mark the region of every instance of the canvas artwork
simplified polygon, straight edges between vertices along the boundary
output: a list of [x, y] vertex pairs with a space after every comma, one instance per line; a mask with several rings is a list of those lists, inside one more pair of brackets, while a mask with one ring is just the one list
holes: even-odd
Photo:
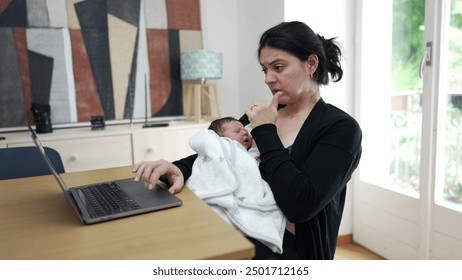
[[33, 122], [31, 103], [50, 105], [52, 124], [88, 122], [92, 116], [103, 115], [106, 120], [119, 120], [133, 118], [178, 116], [183, 115], [182, 82], [180, 76], [180, 55], [182, 51], [202, 49], [199, 0], [13, 0], [0, 0], [0, 128], [24, 126], [26, 120]]

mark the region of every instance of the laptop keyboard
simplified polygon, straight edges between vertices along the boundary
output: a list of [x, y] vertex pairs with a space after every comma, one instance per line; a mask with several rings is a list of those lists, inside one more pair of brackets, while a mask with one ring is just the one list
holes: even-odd
[[81, 190], [87, 201], [91, 206], [87, 208], [91, 217], [97, 217], [124, 212], [141, 208], [121, 187], [119, 187], [116, 183], [112, 182], [110, 183], [106, 183], [84, 187]]

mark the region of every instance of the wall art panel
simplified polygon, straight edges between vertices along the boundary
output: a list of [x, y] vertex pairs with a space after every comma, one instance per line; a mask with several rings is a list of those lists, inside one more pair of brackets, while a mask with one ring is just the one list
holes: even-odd
[[72, 64], [66, 64], [71, 60], [65, 57], [70, 54], [66, 50], [70, 48], [68, 29], [52, 28], [31, 28], [27, 30], [28, 50], [42, 54], [53, 59], [53, 69], [51, 82], [49, 92], [40, 94], [46, 94], [50, 95], [49, 104], [51, 107], [51, 120], [54, 124], [59, 122], [68, 123], [76, 120], [74, 81], [72, 75], [68, 75], [68, 71], [72, 72]]
[[82, 33], [80, 29], [70, 30], [72, 53], [73, 68], [76, 96], [78, 120], [80, 122], [88, 121], [93, 116], [103, 115], [104, 114], [96, 85], [85, 46]]
[[46, 0], [26, 0], [27, 16], [28, 20], [28, 24], [29, 26], [38, 27], [49, 27], [50, 25]]
[[[32, 113], [30, 109], [32, 102], [32, 95], [30, 85], [30, 78], [28, 60], [28, 59], [26, 29], [18, 27], [13, 29], [16, 51], [22, 85], [22, 90], [17, 91], [17, 95], [24, 95], [24, 109], [28, 119], [32, 119]], [[8, 62], [4, 64], [9, 65]], [[25, 121], [21, 118], [20, 120]]]
[[18, 63], [13, 32], [13, 28], [0, 28], [0, 90], [0, 124], [2, 127], [7, 126], [20, 126], [25, 125], [25, 107], [24, 97], [22, 89], [21, 75]]
[[68, 28], [67, 7], [67, 1], [59, 0], [46, 0], [47, 12], [48, 12], [49, 22], [50, 27], [67, 28]]
[[33, 122], [30, 107], [32, 102], [43, 102], [51, 107], [52, 124], [70, 124], [76, 122], [88, 122], [92, 116], [103, 115], [107, 121], [149, 117], [175, 117], [183, 115], [183, 92], [179, 69], [180, 51], [201, 48], [200, 0], [0, 0], [0, 129], [25, 125], [26, 120]]
[[144, 11], [146, 27], [148, 28], [161, 29], [168, 29], [166, 1], [164, 0], [144, 0], [145, 7]]

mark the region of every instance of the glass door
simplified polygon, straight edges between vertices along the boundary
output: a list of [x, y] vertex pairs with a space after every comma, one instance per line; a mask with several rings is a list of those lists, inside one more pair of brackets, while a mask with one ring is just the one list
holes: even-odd
[[448, 0], [444, 1], [436, 1], [433, 8], [440, 11], [436, 17], [436, 31], [428, 35], [440, 40], [434, 40], [438, 45], [438, 50], [435, 54], [435, 60], [433, 72], [438, 78], [433, 87], [435, 99], [433, 106], [437, 116], [435, 129], [436, 137], [436, 157], [434, 187], [433, 191], [434, 195], [432, 210], [432, 215], [429, 244], [430, 248], [430, 257], [442, 259], [460, 259], [462, 255], [462, 0]]
[[420, 60], [423, 50], [424, 34], [425, 0], [406, 1], [402, 0], [385, 0], [371, 1], [363, 0], [358, 2], [359, 6], [358, 27], [359, 45], [358, 58], [360, 123], [363, 130], [363, 152], [359, 170], [359, 179], [355, 183], [353, 207], [353, 238], [357, 242], [388, 259], [416, 259], [418, 255], [419, 223], [419, 213], [421, 156], [423, 83], [419, 76]]
[[[461, 110], [459, 100], [461, 93], [462, 37], [461, 33], [461, 0], [389, 0], [367, 1], [358, 1], [358, 72], [360, 120], [364, 135], [363, 144], [363, 156], [355, 186], [354, 201], [353, 239], [361, 244], [389, 259], [459, 258], [462, 254], [460, 209], [462, 195], [460, 175], [461, 155]], [[457, 253], [451, 255], [446, 252], [449, 244], [461, 248]]]

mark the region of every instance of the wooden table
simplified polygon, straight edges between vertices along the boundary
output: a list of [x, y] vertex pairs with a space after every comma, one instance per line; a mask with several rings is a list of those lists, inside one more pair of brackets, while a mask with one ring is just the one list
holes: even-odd
[[[177, 196], [184, 201], [182, 206], [93, 225], [83, 225], [68, 202], [52, 175], [9, 180], [0, 180], [0, 259], [21, 260], [25, 259], [66, 260], [117, 259], [185, 259], [250, 259], [254, 254], [254, 246], [236, 230], [222, 219], [189, 189], [185, 188]], [[69, 187], [100, 181], [120, 179], [133, 177], [130, 167], [106, 169], [62, 174], [63, 178]]]

